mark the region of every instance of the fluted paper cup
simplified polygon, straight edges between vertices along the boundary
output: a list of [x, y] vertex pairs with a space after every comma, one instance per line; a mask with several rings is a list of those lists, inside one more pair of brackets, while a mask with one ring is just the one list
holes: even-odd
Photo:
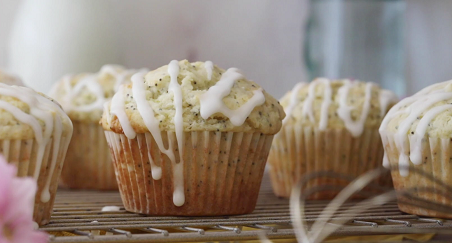
[[[184, 132], [183, 148], [183, 180], [185, 199], [185, 203], [179, 207], [174, 205], [173, 200], [174, 185], [173, 180], [173, 165], [169, 158], [161, 152], [151, 134], [138, 134], [135, 139], [128, 139], [122, 134], [106, 131], [105, 133], [111, 150], [118, 183], [123, 202], [127, 211], [152, 215], [210, 216], [217, 215], [230, 215], [250, 213], [255, 207], [265, 166], [273, 136], [259, 133], [227, 132]], [[178, 148], [175, 132], [161, 132], [166, 149], [170, 143], [176, 157], [176, 162], [180, 163]], [[154, 163], [162, 169], [161, 179], [153, 180], [148, 154], [152, 157]]]
[[[60, 176], [70, 139], [70, 135], [61, 137], [58, 150], [55, 154], [56, 157], [55, 164], [51, 165], [54, 157], [53, 148], [53, 140], [50, 141], [45, 148], [45, 152], [41, 164], [37, 159], [39, 145], [36, 140], [32, 139], [26, 140], [0, 140], [0, 151], [8, 162], [15, 165], [17, 168], [17, 176], [22, 177], [34, 177], [35, 169], [40, 170], [37, 179], [37, 190], [35, 198], [33, 218], [38, 225], [44, 225], [48, 223], [50, 219]], [[46, 191], [48, 191], [50, 196], [42, 196], [47, 194]]]
[[[368, 129], [364, 130], [361, 136], [355, 138], [345, 129], [329, 129], [322, 131], [316, 128], [298, 125], [286, 125], [282, 129], [275, 137], [269, 156], [270, 176], [274, 192], [277, 196], [284, 197], [289, 197], [293, 186], [305, 175], [315, 172], [326, 171], [338, 173], [349, 177], [353, 179], [370, 170], [381, 167], [383, 155], [383, 149], [379, 133], [377, 129]], [[326, 178], [322, 177], [308, 182], [305, 189], [324, 185], [344, 186], [348, 184], [348, 180], [343, 180], [336, 178]], [[312, 194], [308, 199], [325, 200], [332, 199], [337, 195], [337, 191], [326, 191]], [[391, 186], [391, 181], [389, 173], [379, 179], [378, 184], [382, 186]]]
[[97, 124], [74, 122], [73, 125], [73, 136], [69, 146], [64, 166], [61, 175], [61, 185], [74, 189], [86, 189], [109, 190], [117, 190], [118, 188], [108, 145], [105, 137], [103, 128]]
[[[409, 166], [421, 171], [452, 188], [452, 144], [450, 138], [426, 138], [422, 144], [422, 162], [418, 166], [410, 162]], [[399, 171], [395, 170], [391, 173], [395, 189], [399, 192], [408, 192], [414, 196], [427, 201], [432, 201], [436, 203], [451, 206], [452, 204], [451, 195], [445, 194], [450, 192], [445, 191], [445, 187], [434, 181], [422, 174], [410, 171], [406, 177], [402, 176]], [[452, 218], [452, 213], [445, 213], [420, 207], [413, 206], [407, 204], [420, 203], [416, 199], [406, 197], [399, 193], [398, 198], [398, 206], [401, 211], [412, 214], [433, 217], [448, 218]], [[395, 144], [395, 139], [393, 134], [385, 134], [387, 142], [385, 149], [390, 165], [395, 166], [399, 165], [399, 152]], [[409, 140], [411, 141], [412, 136], [409, 136]], [[423, 190], [423, 188], [428, 188], [428, 190]]]

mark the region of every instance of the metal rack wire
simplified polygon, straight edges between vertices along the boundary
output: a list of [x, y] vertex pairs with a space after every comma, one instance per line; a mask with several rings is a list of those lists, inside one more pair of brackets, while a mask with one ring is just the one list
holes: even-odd
[[[118, 192], [72, 191], [63, 190], [58, 192], [52, 217], [50, 223], [40, 229], [51, 233], [51, 242], [194, 242], [257, 240], [259, 234], [264, 233], [269, 239], [286, 239], [295, 238], [295, 233], [292, 227], [288, 200], [275, 197], [272, 192], [267, 177], [264, 180], [256, 209], [252, 214], [235, 216], [209, 217], [153, 217], [128, 212], [124, 209]], [[422, 218], [400, 212], [395, 202], [371, 209], [350, 221], [334, 234], [337, 235], [349, 236], [360, 235], [393, 234], [427, 233], [452, 234], [452, 220], [446, 220], [427, 218]], [[313, 201], [306, 204], [306, 223], [311, 223], [316, 220], [328, 202], [324, 201]], [[121, 210], [112, 212], [102, 212], [101, 209], [105, 206], [119, 206]], [[355, 203], [349, 202], [340, 207], [339, 212], [342, 212]]]

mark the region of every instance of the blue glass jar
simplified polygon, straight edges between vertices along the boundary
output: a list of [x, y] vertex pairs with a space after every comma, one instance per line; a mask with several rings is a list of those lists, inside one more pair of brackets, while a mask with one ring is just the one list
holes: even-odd
[[405, 4], [404, 0], [311, 0], [310, 15], [306, 27], [305, 39], [304, 58], [310, 80], [319, 76], [331, 78], [352, 78], [379, 83], [384, 88], [393, 90], [399, 95], [404, 95], [406, 91], [404, 61], [404, 30]]

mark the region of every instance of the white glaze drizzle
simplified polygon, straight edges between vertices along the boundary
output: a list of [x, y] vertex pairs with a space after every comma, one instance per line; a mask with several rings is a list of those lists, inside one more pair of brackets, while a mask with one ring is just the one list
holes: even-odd
[[356, 85], [356, 83], [349, 80], [344, 80], [344, 84], [340, 87], [338, 91], [339, 99], [339, 107], [337, 111], [338, 115], [342, 120], [347, 130], [351, 133], [353, 137], [359, 137], [362, 133], [364, 128], [364, 124], [366, 120], [370, 110], [371, 95], [373, 84], [370, 82], [367, 83], [365, 89], [365, 96], [362, 109], [361, 114], [358, 120], [354, 121], [351, 116], [351, 112], [355, 109], [347, 104], [347, 100], [350, 88]]
[[[155, 117], [154, 111], [147, 101], [145, 92], [144, 77], [145, 73], [138, 73], [132, 76], [132, 81], [133, 85], [132, 88], [133, 96], [136, 102], [138, 110], [145, 124], [158, 146], [161, 151], [169, 157], [172, 162], [175, 162], [175, 157], [171, 145], [167, 150], [164, 146], [159, 125], [159, 121]], [[160, 180], [162, 173], [161, 167], [157, 166], [154, 162], [150, 154], [148, 155], [151, 165], [152, 176], [154, 180]], [[149, 144], [151, 142], [151, 138], [147, 134], [146, 138]]]
[[119, 89], [115, 95], [113, 97], [111, 101], [110, 112], [110, 114], [116, 116], [118, 119], [120, 123], [124, 133], [129, 139], [133, 139], [136, 137], [136, 133], [131, 125], [127, 115], [125, 111], [125, 101], [123, 93], [124, 93], [124, 85], [120, 85]]
[[174, 186], [173, 201], [176, 206], [182, 206], [185, 202], [184, 188], [183, 169], [183, 143], [184, 139], [183, 126], [183, 120], [182, 97], [182, 90], [178, 82], [179, 68], [179, 64], [177, 60], [172, 60], [168, 66], [168, 72], [171, 78], [169, 86], [168, 91], [173, 93], [174, 97], [173, 99], [175, 110], [176, 110], [174, 120], [175, 129], [176, 135], [176, 139], [178, 144], [179, 156], [180, 162], [177, 164], [173, 163], [174, 169], [173, 167]]
[[210, 61], [206, 61], [204, 64], [205, 69], [206, 69], [208, 80], [210, 81], [212, 77], [213, 67], [213, 63]]
[[332, 101], [332, 89], [329, 80], [324, 78], [318, 78], [310, 83], [308, 95], [303, 104], [302, 117], [308, 115], [311, 122], [315, 124], [315, 120], [313, 112], [313, 104], [315, 97], [315, 89], [318, 84], [324, 84], [324, 95], [323, 100], [321, 106], [319, 126], [319, 130], [323, 131], [327, 128], [328, 122], [328, 110], [330, 105]]
[[419, 122], [414, 133], [411, 137], [410, 142], [410, 159], [413, 164], [418, 165], [422, 163], [422, 140], [424, 137], [429, 124], [436, 116], [443, 112], [447, 110], [452, 110], [452, 105], [448, 104], [435, 107], [426, 112]]
[[[392, 119], [406, 113], [408, 115], [399, 122], [398, 128], [394, 135], [394, 139], [395, 145], [399, 153], [399, 174], [404, 177], [408, 176], [409, 172], [408, 168], [410, 159], [413, 164], [418, 164], [422, 162], [422, 157], [419, 155], [422, 147], [422, 141], [425, 135], [429, 122], [442, 112], [449, 109], [449, 105], [443, 105], [435, 107], [427, 111], [432, 106], [439, 102], [452, 99], [452, 93], [448, 92], [443, 89], [435, 89], [445, 83], [441, 83], [430, 86], [424, 89], [412, 96], [404, 99], [397, 104], [391, 109], [383, 120], [379, 130], [383, 140], [384, 148], [388, 143], [387, 134], [386, 130], [389, 123]], [[417, 119], [420, 119], [413, 136], [411, 136], [410, 143], [408, 141], [409, 137], [408, 133], [412, 125]], [[386, 167], [390, 164], [385, 153], [386, 160], [382, 161]], [[421, 117], [421, 116], [425, 111], [425, 114]]]
[[[343, 121], [346, 128], [354, 137], [359, 137], [362, 133], [364, 129], [364, 125], [370, 111], [372, 96], [372, 88], [374, 84], [370, 82], [366, 83], [365, 94], [361, 115], [358, 120], [354, 121], [351, 117], [351, 112], [355, 109], [347, 104], [347, 99], [351, 88], [359, 84], [359, 82], [347, 80], [343, 80], [344, 84], [338, 89], [338, 100], [339, 104], [338, 113], [339, 118]], [[304, 117], [308, 117], [311, 123], [315, 123], [314, 108], [314, 101], [316, 97], [316, 89], [319, 84], [323, 84], [324, 86], [321, 108], [320, 111], [319, 130], [324, 131], [328, 125], [328, 114], [330, 106], [332, 102], [332, 89], [330, 80], [323, 78], [317, 78], [309, 84], [308, 92], [307, 96], [303, 102], [302, 115]], [[391, 102], [395, 102], [396, 99], [395, 94], [390, 91], [381, 90], [379, 98], [380, 106], [380, 114], [385, 114], [388, 106]], [[294, 98], [296, 102], [296, 97], [291, 97], [291, 101]]]
[[[72, 87], [71, 80], [75, 77], [72, 75], [67, 75], [62, 78], [62, 87], [65, 94], [59, 101], [63, 108], [67, 112], [75, 111], [82, 112], [89, 112], [95, 110], [102, 110], [104, 103], [110, 99], [105, 97], [105, 92], [103, 86], [98, 81], [99, 76], [106, 74], [113, 76], [115, 80], [114, 89], [116, 91], [118, 90], [120, 85], [126, 83], [127, 79], [126, 78], [137, 72], [143, 72], [148, 71], [147, 69], [133, 70], [135, 69], [127, 70], [121, 66], [117, 65], [104, 65], [98, 73], [94, 74], [87, 74], [83, 77]], [[86, 88], [97, 98], [94, 102], [90, 104], [77, 106], [73, 104], [73, 100]], [[59, 89], [60, 84], [56, 83], [48, 94], [53, 97], [57, 97], [61, 96], [56, 92], [61, 92]]]
[[230, 68], [224, 73], [219, 81], [213, 86], [208, 89], [205, 93], [200, 96], [200, 113], [202, 118], [207, 119], [212, 115], [216, 113], [221, 113], [229, 118], [229, 119], [233, 125], [238, 126], [242, 125], [246, 119], [256, 106], [262, 105], [265, 101], [265, 97], [261, 89], [255, 90], [253, 92], [253, 96], [245, 103], [240, 107], [234, 110], [229, 109], [224, 103], [222, 99], [230, 93], [233, 86], [235, 82], [243, 77], [236, 68]]
[[[64, 92], [67, 94], [60, 99], [59, 100], [61, 105], [66, 112], [76, 111], [83, 112], [88, 112], [94, 110], [102, 110], [103, 104], [107, 101], [104, 95], [104, 91], [100, 83], [97, 82], [97, 76], [94, 74], [88, 74], [79, 81], [79, 82], [72, 87], [71, 82], [73, 76], [69, 75], [64, 76], [62, 80], [63, 84]], [[95, 95], [96, 99], [93, 103], [87, 105], [77, 106], [73, 105], [73, 99], [79, 95], [81, 91], [86, 88]], [[49, 95], [53, 97], [57, 97], [60, 96], [54, 92], [60, 92], [56, 86], [60, 84], [57, 83], [52, 89]]]
[[[60, 144], [60, 140], [64, 122], [70, 125], [72, 131], [72, 124], [64, 111], [56, 104], [32, 90], [26, 87], [10, 86], [4, 84], [0, 84], [0, 95], [14, 97], [25, 103], [29, 106], [30, 112], [29, 114], [26, 113], [5, 101], [0, 101], [0, 108], [11, 113], [17, 120], [30, 126], [33, 130], [38, 147], [35, 170], [33, 174], [34, 179], [39, 179], [40, 171], [44, 156], [46, 146], [52, 141], [52, 148], [53, 152], [49, 167], [50, 171], [41, 194], [40, 200], [45, 203], [50, 200], [50, 194], [49, 189], [51, 180], [56, 166]], [[38, 119], [45, 123], [44, 132], [42, 132], [42, 128]], [[71, 130], [70, 137], [72, 134]]]
[[297, 83], [294, 87], [291, 94], [289, 103], [288, 107], [284, 109], [286, 114], [286, 117], [283, 119], [282, 124], [284, 126], [290, 118], [296, 105], [298, 104], [298, 100], [297, 99], [299, 91], [304, 87], [308, 85], [306, 82], [299, 82], [301, 83]]

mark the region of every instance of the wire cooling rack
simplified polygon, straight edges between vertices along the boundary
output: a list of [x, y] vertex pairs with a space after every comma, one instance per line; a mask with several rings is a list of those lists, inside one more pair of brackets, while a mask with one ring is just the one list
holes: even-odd
[[[40, 229], [51, 234], [51, 242], [214, 242], [257, 240], [260, 233], [264, 234], [270, 239], [295, 239], [295, 233], [292, 227], [288, 200], [275, 197], [272, 192], [267, 177], [264, 177], [262, 188], [255, 211], [251, 214], [235, 216], [209, 217], [153, 217], [128, 212], [124, 210], [119, 192], [73, 191], [62, 190], [58, 191], [53, 214], [49, 224]], [[437, 219], [420, 217], [400, 212], [395, 202], [373, 208], [350, 221], [333, 235], [349, 236], [400, 234], [420, 234], [434, 233], [452, 238], [452, 220]], [[328, 202], [324, 201], [310, 201], [306, 206], [306, 221], [309, 225], [316, 220]], [[112, 212], [102, 212], [101, 209], [105, 206], [118, 206], [121, 210]], [[342, 212], [354, 204], [354, 202], [347, 202], [338, 211]], [[336, 216], [330, 223], [334, 224], [334, 220], [340, 219]]]

